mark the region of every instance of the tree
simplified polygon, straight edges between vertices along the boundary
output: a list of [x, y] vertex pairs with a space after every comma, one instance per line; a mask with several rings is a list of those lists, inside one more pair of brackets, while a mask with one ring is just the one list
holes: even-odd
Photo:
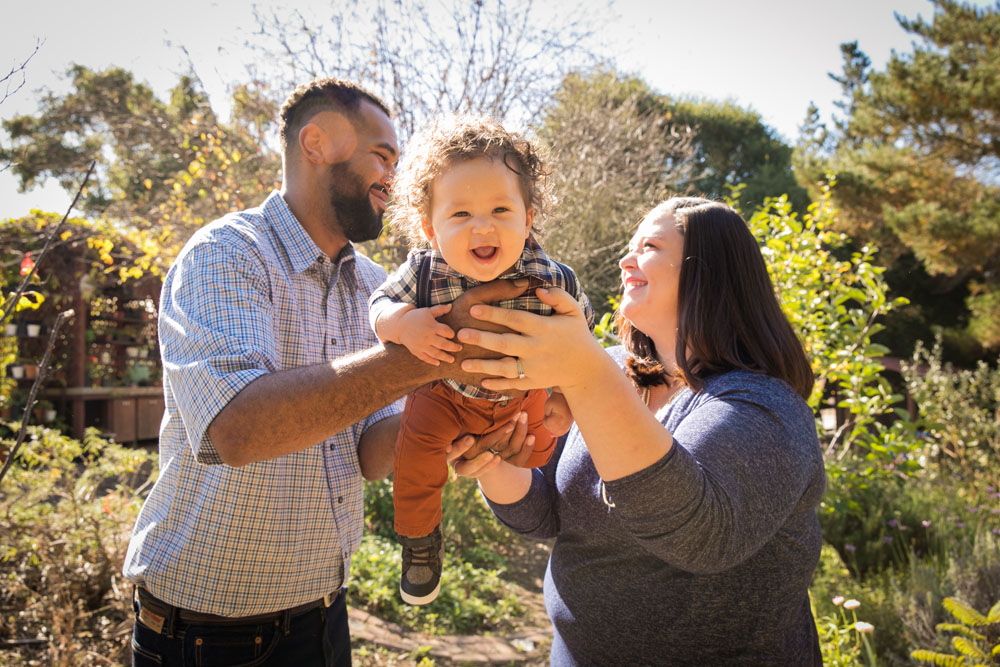
[[[120, 228], [140, 232], [140, 242], [159, 264], [167, 264], [193, 231], [212, 219], [259, 202], [279, 182], [280, 158], [265, 140], [278, 110], [255, 84], [233, 87], [233, 119], [225, 124], [214, 113], [196, 76], [183, 75], [166, 102], [158, 99], [147, 85], [135, 81], [131, 72], [117, 68], [96, 72], [76, 64], [68, 72], [73, 87], [66, 95], [45, 94], [38, 114], [15, 117], [2, 123], [9, 136], [9, 145], [0, 149], [0, 159], [10, 160], [23, 192], [47, 177], [55, 178], [68, 190], [75, 187], [92, 159], [101, 165], [94, 185], [88, 187], [79, 207], [90, 217], [111, 220]], [[162, 257], [150, 245], [161, 247]]]
[[393, 111], [400, 136], [403, 141], [427, 118], [444, 113], [464, 112], [483, 113], [528, 126], [536, 119], [567, 71], [588, 66], [594, 59], [587, 45], [594, 25], [580, 13], [549, 26], [530, 0], [476, 0], [470, 3], [452, 0], [435, 7], [424, 0], [331, 1], [329, 18], [319, 22], [297, 10], [293, 14], [280, 10], [257, 14], [258, 29], [248, 43], [265, 57], [260, 62], [280, 63], [280, 69], [254, 69], [253, 76], [281, 83], [274, 88], [288, 88], [318, 76], [340, 76], [361, 81], [383, 95]]
[[792, 148], [775, 135], [774, 130], [766, 126], [757, 112], [739, 106], [732, 102], [721, 102], [704, 99], [673, 99], [665, 98], [664, 103], [675, 123], [697, 128], [694, 179], [686, 184], [688, 188], [710, 198], [721, 199], [729, 196], [732, 186], [743, 185], [737, 202], [742, 210], [751, 210], [762, 205], [766, 198], [786, 195], [796, 211], [805, 212], [809, 202], [808, 193], [797, 183], [792, 167]]
[[694, 131], [673, 122], [661, 107], [655, 94], [641, 80], [620, 78], [612, 72], [600, 70], [588, 75], [575, 74], [566, 77], [545, 114], [538, 132], [553, 161], [552, 186], [559, 200], [544, 243], [549, 254], [573, 267], [597, 310], [620, 291], [620, 279], [614, 268], [642, 214], [676, 189], [677, 184], [691, 178]]
[[992, 8], [978, 8], [950, 0], [933, 0], [935, 11], [931, 22], [896, 17], [903, 29], [921, 39], [908, 54], [893, 53], [884, 71], [871, 71], [869, 60], [854, 43], [841, 46], [845, 61], [843, 77], [832, 77], [842, 85], [846, 99], [840, 108], [846, 113], [823, 145], [815, 137], [816, 123], [807, 126], [815, 135], [800, 144], [797, 161], [806, 182], [818, 182], [825, 170], [837, 173], [836, 201], [841, 211], [839, 226], [861, 242], [876, 242], [883, 250], [883, 259], [891, 267], [886, 276], [894, 288], [922, 287], [909, 295], [915, 306], [900, 313], [919, 322], [926, 338], [937, 309], [925, 293], [950, 302], [960, 295], [966, 308], [957, 316], [940, 322], [977, 339], [984, 347], [1000, 348], [1000, 90], [1000, 4]]

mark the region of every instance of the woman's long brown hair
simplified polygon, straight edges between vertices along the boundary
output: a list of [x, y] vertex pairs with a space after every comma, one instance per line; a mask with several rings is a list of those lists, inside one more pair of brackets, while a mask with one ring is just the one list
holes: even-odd
[[784, 380], [806, 399], [813, 389], [814, 376], [802, 346], [779, 304], [758, 245], [745, 222], [735, 210], [722, 203], [691, 197], [677, 197], [660, 204], [650, 214], [672, 215], [684, 239], [678, 298], [678, 327], [675, 352], [678, 368], [670, 374], [659, 365], [653, 340], [634, 326], [618, 312], [615, 318], [621, 341], [633, 357], [627, 370], [638, 386], [647, 386], [678, 380], [697, 391], [703, 387], [703, 378], [716, 373], [739, 369], [765, 374]]

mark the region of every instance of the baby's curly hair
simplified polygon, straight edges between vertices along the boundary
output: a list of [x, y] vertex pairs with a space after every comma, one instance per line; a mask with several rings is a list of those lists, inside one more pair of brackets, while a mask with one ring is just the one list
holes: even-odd
[[388, 223], [407, 236], [412, 248], [428, 245], [422, 229], [422, 220], [430, 214], [431, 186], [435, 178], [449, 166], [461, 161], [479, 158], [499, 159], [518, 176], [521, 192], [528, 208], [533, 208], [535, 212], [532, 232], [541, 232], [541, 222], [552, 205], [552, 196], [548, 188], [547, 178], [549, 173], [538, 150], [528, 139], [517, 133], [507, 131], [495, 119], [483, 116], [460, 115], [440, 119], [425, 127], [411, 138], [393, 184], [392, 201], [387, 212]]

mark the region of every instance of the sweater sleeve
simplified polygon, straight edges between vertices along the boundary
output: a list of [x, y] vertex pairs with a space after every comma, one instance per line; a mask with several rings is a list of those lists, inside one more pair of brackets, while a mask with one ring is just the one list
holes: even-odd
[[780, 530], [806, 494], [822, 493], [822, 461], [812, 411], [786, 384], [770, 378], [740, 373], [741, 379], [713, 389], [708, 396], [694, 394], [696, 405], [675, 424], [666, 419], [675, 441], [671, 451], [656, 464], [606, 485], [622, 524], [648, 551], [681, 570], [704, 575], [727, 570], [753, 555]]
[[524, 497], [514, 503], [506, 504], [497, 504], [484, 497], [496, 517], [507, 527], [519, 534], [538, 539], [554, 538], [559, 532], [558, 493], [555, 487], [555, 473], [568, 436], [564, 435], [557, 440], [552, 457], [545, 466], [531, 470], [532, 478], [530, 489]]

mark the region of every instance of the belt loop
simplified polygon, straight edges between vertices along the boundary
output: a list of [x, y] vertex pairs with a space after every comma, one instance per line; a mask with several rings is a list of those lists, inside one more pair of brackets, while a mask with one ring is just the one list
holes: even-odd
[[178, 608], [170, 604], [165, 625], [166, 627], [166, 636], [171, 639], [173, 639], [174, 635], [178, 612]]
[[282, 614], [282, 626], [283, 634], [286, 636], [290, 635], [290, 629], [291, 615], [290, 611], [286, 609]]

